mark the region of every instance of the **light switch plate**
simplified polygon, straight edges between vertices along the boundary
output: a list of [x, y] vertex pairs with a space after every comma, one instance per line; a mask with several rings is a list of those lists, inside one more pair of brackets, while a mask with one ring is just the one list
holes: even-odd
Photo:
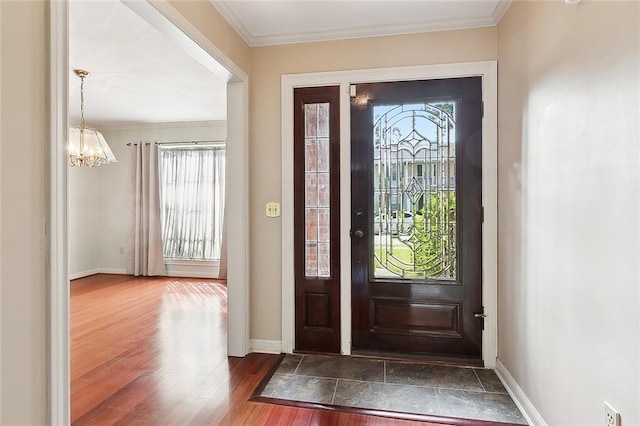
[[265, 211], [266, 216], [271, 218], [275, 218], [280, 216], [280, 203], [276, 202], [270, 202], [266, 204], [266, 213]]

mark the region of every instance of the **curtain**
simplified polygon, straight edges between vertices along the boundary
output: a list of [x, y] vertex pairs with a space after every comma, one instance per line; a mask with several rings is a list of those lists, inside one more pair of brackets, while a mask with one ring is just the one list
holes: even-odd
[[132, 184], [133, 198], [133, 204], [132, 209], [133, 217], [129, 243], [129, 251], [127, 259], [127, 274], [149, 276], [166, 275], [162, 246], [160, 219], [159, 188], [158, 179], [158, 157], [156, 144], [141, 142], [133, 145], [132, 149], [133, 161], [133, 180]]
[[184, 146], [186, 147], [160, 147], [160, 174], [162, 221], [162, 236], [165, 258], [180, 259], [217, 260], [221, 257], [223, 234], [225, 188], [225, 151], [223, 147], [212, 147]]

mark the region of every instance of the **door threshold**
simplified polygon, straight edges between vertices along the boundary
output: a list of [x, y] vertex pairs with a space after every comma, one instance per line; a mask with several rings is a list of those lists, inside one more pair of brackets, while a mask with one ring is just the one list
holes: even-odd
[[465, 367], [484, 368], [484, 363], [482, 359], [467, 357], [440, 355], [412, 353], [400, 352], [390, 352], [359, 349], [352, 349], [351, 356], [356, 357], [382, 359], [384, 360], [420, 362], [431, 364], [447, 365], [461, 367]]

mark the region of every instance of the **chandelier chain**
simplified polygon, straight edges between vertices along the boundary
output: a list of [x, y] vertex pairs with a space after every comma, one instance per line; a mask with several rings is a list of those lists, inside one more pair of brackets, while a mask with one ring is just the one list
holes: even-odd
[[81, 129], [84, 129], [85, 125], [84, 120], [84, 78], [85, 77], [81, 76]]

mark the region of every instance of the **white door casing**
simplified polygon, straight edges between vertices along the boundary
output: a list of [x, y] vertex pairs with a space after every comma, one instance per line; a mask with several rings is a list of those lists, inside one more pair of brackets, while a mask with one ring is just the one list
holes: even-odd
[[341, 282], [341, 352], [346, 355], [351, 354], [351, 243], [349, 235], [351, 214], [350, 179], [350, 103], [349, 88], [350, 84], [392, 81], [423, 80], [442, 78], [481, 76], [484, 108], [482, 143], [482, 185], [484, 216], [482, 239], [483, 255], [483, 288], [482, 293], [485, 317], [482, 344], [482, 357], [486, 368], [495, 368], [497, 352], [497, 61], [492, 61], [332, 72], [283, 75], [281, 80], [282, 112], [282, 328], [282, 352], [292, 353], [295, 346], [295, 284], [294, 273], [293, 148], [293, 92], [296, 87], [341, 85], [340, 112], [340, 135], [341, 139], [340, 166]]

